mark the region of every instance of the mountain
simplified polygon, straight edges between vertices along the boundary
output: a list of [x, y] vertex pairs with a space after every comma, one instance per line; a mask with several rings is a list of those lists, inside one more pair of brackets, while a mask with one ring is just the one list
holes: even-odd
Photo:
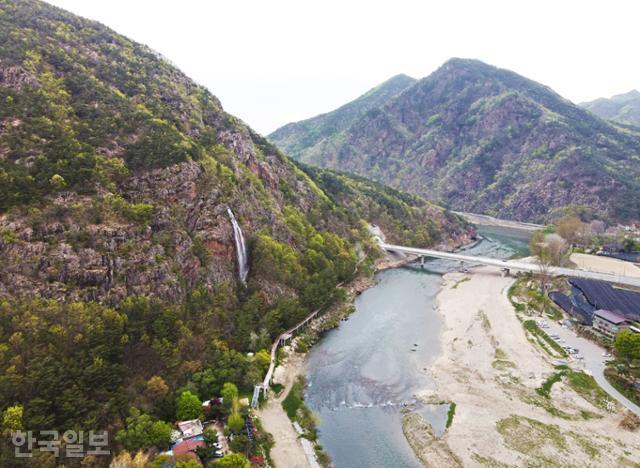
[[475, 60], [451, 59], [429, 76], [418, 81], [382, 105], [372, 108], [339, 133], [323, 137], [332, 144], [325, 149], [307, 143], [309, 135], [301, 125], [291, 124], [269, 136], [270, 140], [289, 149], [291, 155], [307, 163], [354, 173], [446, 204], [457, 210], [475, 212], [524, 221], [545, 222], [568, 210], [577, 211], [584, 215], [616, 220], [640, 220], [640, 131], [604, 121], [559, 96], [550, 89], [510, 71], [497, 68]]
[[620, 123], [640, 127], [640, 92], [637, 90], [633, 90], [627, 93], [616, 95], [610, 98], [600, 98], [593, 101], [581, 103], [580, 105], [603, 119], [611, 120]]
[[[264, 362], [247, 356], [246, 352], [269, 348], [271, 339], [313, 310], [327, 307], [340, 298], [336, 286], [370, 270], [378, 252], [365, 222], [378, 223], [392, 241], [451, 247], [467, 242], [472, 228], [456, 216], [418, 197], [405, 195], [378, 184], [330, 171], [313, 171], [294, 162], [236, 118], [226, 113], [216, 98], [153, 51], [97, 24], [35, 0], [0, 1], [0, 332], [0, 411], [13, 429], [110, 429], [112, 447], [133, 450], [149, 448], [148, 437], [128, 437], [126, 427], [157, 420], [176, 421], [175, 403], [178, 393], [188, 389], [203, 400], [219, 394], [224, 382], [233, 382], [245, 393], [264, 377]], [[238, 277], [236, 237], [240, 228], [245, 239], [250, 266], [246, 286]], [[13, 448], [5, 437], [0, 444], [0, 466], [13, 466]], [[41, 460], [33, 466], [49, 466], [58, 462]]]
[[331, 112], [324, 114], [296, 123], [291, 123], [275, 131], [270, 137], [285, 153], [294, 155], [301, 160], [313, 160], [333, 152], [340, 145], [340, 141], [344, 134], [355, 122], [369, 111], [380, 107], [409, 87], [417, 81], [406, 75], [401, 74], [393, 77], [358, 98]]

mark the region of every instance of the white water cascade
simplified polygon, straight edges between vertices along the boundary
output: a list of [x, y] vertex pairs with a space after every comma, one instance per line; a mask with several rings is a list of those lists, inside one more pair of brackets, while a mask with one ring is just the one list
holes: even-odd
[[238, 268], [240, 280], [244, 283], [246, 283], [246, 279], [249, 271], [248, 258], [248, 254], [243, 233], [233, 213], [230, 208], [227, 208], [228, 213], [233, 227], [235, 244], [236, 248]]

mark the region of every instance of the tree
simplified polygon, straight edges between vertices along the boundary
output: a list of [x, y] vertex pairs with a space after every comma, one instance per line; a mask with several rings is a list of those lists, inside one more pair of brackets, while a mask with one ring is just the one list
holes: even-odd
[[226, 382], [223, 386], [221, 391], [221, 395], [223, 399], [223, 403], [226, 409], [229, 410], [235, 411], [237, 406], [237, 402], [239, 395], [238, 389], [235, 384], [230, 382]]
[[623, 251], [629, 253], [635, 251], [637, 248], [637, 244], [634, 240], [634, 239], [629, 238], [625, 238], [622, 243], [622, 245]]
[[129, 453], [125, 451], [120, 453], [115, 457], [114, 457], [109, 466], [109, 468], [147, 468], [149, 465], [149, 455], [141, 451], [138, 452], [133, 456]]
[[207, 446], [211, 446], [218, 441], [218, 436], [216, 431], [210, 429], [206, 429], [203, 433], [203, 438]]
[[271, 361], [271, 357], [270, 355], [266, 350], [262, 349], [262, 350], [258, 351], [255, 356], [254, 358], [256, 362], [265, 373], [267, 369], [268, 369]]
[[260, 333], [256, 334], [255, 332], [251, 332], [250, 337], [250, 347], [252, 350], [269, 348], [271, 345], [271, 340], [268, 332], [264, 327], [260, 329]]
[[152, 376], [148, 381], [146, 386], [147, 388], [147, 393], [152, 401], [157, 401], [162, 399], [167, 396], [169, 390], [168, 386], [162, 377], [158, 376]]
[[183, 391], [176, 401], [176, 415], [179, 420], [189, 420], [198, 418], [202, 411], [202, 403], [196, 395], [189, 391]]
[[537, 231], [531, 238], [529, 244], [531, 253], [535, 255], [538, 266], [542, 292], [546, 293], [547, 287], [551, 279], [551, 267], [560, 265], [565, 261], [568, 249], [565, 241], [562, 237], [555, 233], [545, 234], [544, 231]]
[[240, 453], [247, 453], [250, 447], [250, 440], [245, 434], [239, 434], [241, 435], [236, 435], [233, 439], [230, 444], [230, 448], [231, 448], [233, 452]]
[[226, 382], [223, 386], [221, 393], [221, 395], [225, 401], [231, 402], [238, 398], [239, 394], [238, 389], [236, 385], [230, 382]]
[[563, 238], [567, 240], [570, 244], [574, 245], [580, 242], [581, 238], [584, 228], [584, 224], [581, 220], [573, 216], [569, 216], [562, 219], [556, 223], [556, 232]]
[[230, 431], [237, 434], [241, 431], [244, 425], [244, 420], [240, 414], [234, 411], [229, 417], [227, 423]]
[[116, 439], [124, 448], [130, 451], [144, 450], [154, 446], [165, 448], [171, 443], [171, 436], [172, 428], [169, 424], [162, 421], [154, 421], [150, 415], [141, 413], [137, 408], [133, 407], [130, 410], [130, 416], [126, 418], [126, 427], [116, 433]]
[[595, 236], [600, 235], [604, 233], [606, 229], [606, 225], [603, 221], [599, 220], [592, 220], [590, 224], [591, 231]]
[[627, 329], [622, 329], [617, 335], [614, 344], [615, 351], [618, 356], [624, 359], [631, 360], [640, 359], [640, 334], [635, 333]]
[[185, 461], [180, 461], [175, 464], [175, 468], [201, 468], [202, 466], [201, 464], [194, 460], [183, 460]]
[[568, 247], [564, 238], [557, 234], [547, 234], [545, 238], [546, 247], [544, 249], [543, 257], [546, 257], [546, 260], [553, 265], [558, 266], [562, 265], [566, 259], [566, 255], [568, 251]]
[[54, 174], [50, 179], [49, 181], [52, 187], [56, 190], [61, 190], [67, 187], [67, 186], [66, 182], [64, 178], [58, 174]]
[[250, 464], [244, 455], [235, 453], [237, 454], [230, 454], [226, 455], [211, 465], [214, 467], [217, 468], [250, 468]]
[[208, 446], [198, 446], [195, 450], [196, 455], [203, 461], [204, 461], [213, 457], [216, 450], [214, 447]]
[[153, 444], [164, 448], [171, 443], [172, 427], [168, 424], [162, 421], [155, 421], [151, 426], [149, 430], [149, 436], [150, 440]]
[[9, 434], [17, 431], [22, 429], [23, 425], [23, 407], [20, 405], [9, 406], [3, 413], [2, 416], [2, 426], [4, 434]]
[[529, 241], [529, 247], [532, 254], [536, 256], [539, 263], [542, 262], [557, 266], [561, 265], [566, 258], [568, 247], [565, 240], [557, 234], [546, 234], [542, 231], [536, 231]]

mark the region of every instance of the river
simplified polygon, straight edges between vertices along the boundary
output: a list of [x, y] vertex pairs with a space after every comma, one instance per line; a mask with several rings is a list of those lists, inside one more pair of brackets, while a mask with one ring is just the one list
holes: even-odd
[[[424, 269], [416, 265], [384, 271], [376, 275], [376, 284], [356, 299], [356, 312], [338, 328], [327, 333], [308, 355], [306, 362], [308, 385], [306, 392], [306, 403], [319, 417], [319, 441], [332, 459], [336, 468], [409, 467], [422, 467], [402, 434], [400, 409], [404, 403], [412, 402], [415, 392], [434, 386], [427, 369], [440, 351], [439, 339], [441, 320], [434, 306], [444, 273], [461, 267], [456, 261], [434, 260], [426, 263]], [[484, 239], [467, 249], [467, 253], [498, 258], [507, 258], [526, 255], [529, 232], [491, 226], [480, 226], [479, 231]], [[447, 406], [423, 408], [422, 413], [438, 433], [444, 430]]]

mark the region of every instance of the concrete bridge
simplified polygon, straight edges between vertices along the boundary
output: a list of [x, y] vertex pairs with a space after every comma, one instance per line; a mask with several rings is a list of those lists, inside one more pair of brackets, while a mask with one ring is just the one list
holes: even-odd
[[[504, 271], [508, 272], [513, 271], [519, 271], [537, 273], [541, 273], [541, 266], [535, 263], [531, 263], [515, 260], [503, 260], [492, 258], [455, 253], [443, 252], [435, 250], [401, 246], [381, 242], [380, 246], [383, 250], [411, 255], [418, 257], [428, 257], [445, 259], [468, 263], [473, 263], [498, 267]], [[566, 276], [589, 279], [604, 281], [623, 285], [640, 287], [640, 278], [626, 276], [606, 273], [600, 273], [577, 269], [550, 266], [544, 271], [553, 276]]]

